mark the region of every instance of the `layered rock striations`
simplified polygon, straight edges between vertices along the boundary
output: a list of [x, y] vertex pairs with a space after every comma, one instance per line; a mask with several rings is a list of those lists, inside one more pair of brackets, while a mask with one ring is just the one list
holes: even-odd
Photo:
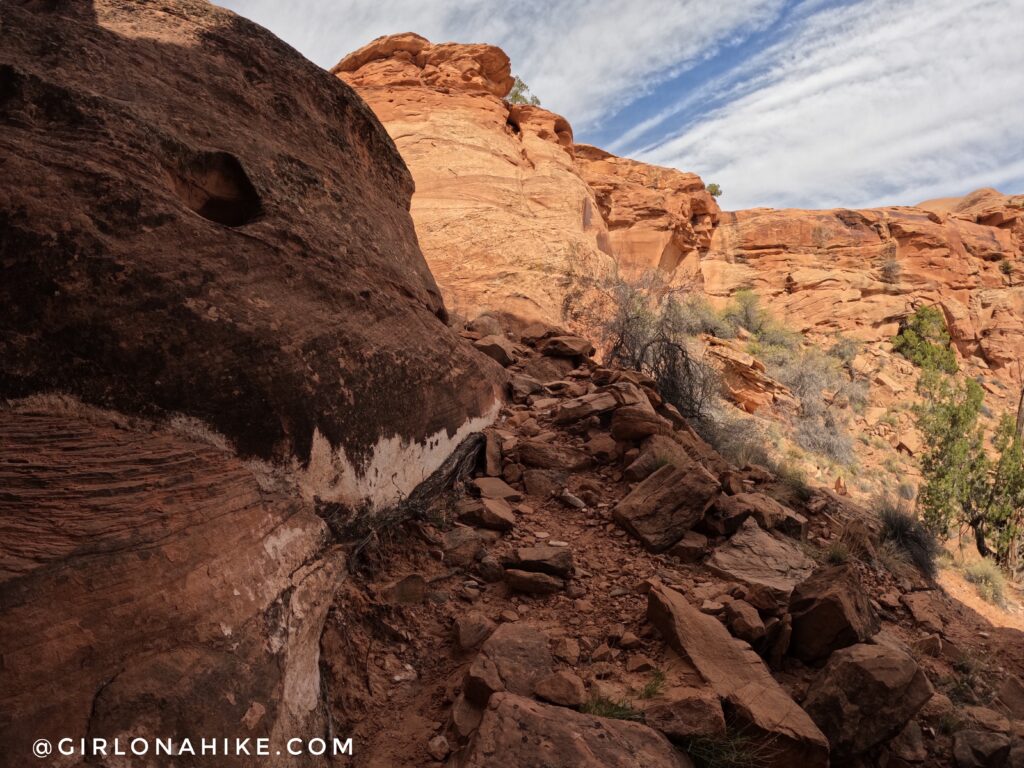
[[505, 102], [513, 82], [508, 57], [498, 48], [486, 45], [432, 44], [416, 34], [382, 37], [344, 58], [331, 70], [356, 88], [384, 124], [412, 172], [416, 185], [412, 213], [422, 249], [450, 305], [468, 318], [490, 310], [529, 320], [560, 321], [566, 292], [576, 282], [599, 281], [612, 275], [619, 265], [631, 273], [645, 267], [696, 269], [695, 253], [707, 247], [717, 207], [696, 176], [616, 158], [594, 148], [574, 144], [571, 126], [564, 118], [539, 107]]

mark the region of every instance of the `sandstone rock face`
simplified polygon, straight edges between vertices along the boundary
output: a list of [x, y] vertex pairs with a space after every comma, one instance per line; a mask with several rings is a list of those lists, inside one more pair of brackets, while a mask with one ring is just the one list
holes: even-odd
[[684, 754], [676, 750], [662, 734], [642, 724], [580, 714], [561, 707], [548, 705], [508, 693], [494, 695], [479, 727], [462, 758], [455, 763], [462, 768], [490, 768], [498, 764], [512, 768], [608, 768], [692, 768], [693, 764]]
[[588, 279], [606, 277], [620, 264], [628, 274], [654, 266], [693, 280], [698, 274], [698, 257], [708, 246], [719, 209], [697, 176], [615, 157], [589, 146], [574, 145], [571, 126], [564, 118], [536, 106], [512, 105], [502, 100], [513, 85], [507, 55], [490, 45], [433, 44], [415, 34], [381, 37], [343, 59], [331, 70], [357, 89], [387, 128], [414, 176], [416, 188], [412, 209], [420, 244], [451, 308], [470, 318], [487, 310], [506, 312], [526, 320], [560, 321], [570, 276]]
[[746, 644], [733, 639], [726, 628], [714, 617], [705, 615], [689, 604], [681, 594], [659, 585], [648, 593], [648, 618], [671, 646], [689, 658], [698, 671], [719, 697], [728, 703], [735, 716], [754, 733], [762, 734], [772, 744], [773, 760], [766, 768], [780, 768], [797, 765], [824, 768], [829, 764], [828, 741], [809, 716], [793, 701], [773, 678], [759, 657]]
[[259, 739], [321, 733], [319, 636], [344, 564], [330, 548], [327, 527], [310, 506], [285, 490], [275, 490], [250, 466], [223, 450], [176, 430], [129, 423], [125, 418], [71, 403], [55, 409], [38, 405], [0, 412], [0, 648], [0, 740], [7, 748], [0, 765], [23, 765], [35, 738], [58, 734], [69, 737], [165, 736], [198, 738], [216, 731]]
[[628, 277], [637, 277], [650, 270], [659, 270], [672, 278], [675, 283], [683, 285], [694, 282], [699, 276], [699, 255], [707, 251], [720, 212], [717, 204], [697, 175], [617, 157], [593, 146], [576, 144], [575, 153], [578, 169], [595, 194], [601, 214], [608, 228], [611, 245], [622, 274]]
[[827, 735], [835, 756], [844, 758], [859, 754], [897, 734], [933, 694], [933, 689], [927, 677], [910, 655], [896, 648], [880, 645], [858, 644], [835, 652], [809, 691], [805, 703], [806, 710]]
[[[1024, 196], [1007, 197], [993, 190], [982, 190], [936, 210], [910, 207], [824, 211], [757, 209], [722, 214], [709, 251], [701, 266], [705, 292], [723, 300], [741, 286], [751, 286], [788, 324], [801, 330], [827, 334], [842, 332], [869, 341], [884, 341], [896, 332], [899, 322], [918, 303], [938, 304], [943, 309], [955, 343], [964, 356], [974, 355], [993, 371], [1008, 370], [1024, 344], [1024, 286], [1018, 278], [1024, 266]], [[1005, 261], [1018, 276], [1006, 275], [1001, 264]]]
[[0, 62], [5, 89], [0, 108], [5, 179], [0, 195], [3, 260], [0, 395], [17, 397], [48, 390], [67, 391], [100, 406], [147, 414], [185, 413], [209, 423], [246, 455], [295, 461], [304, 466], [306, 493], [328, 499], [386, 501], [408, 492], [440, 465], [458, 442], [490, 421], [497, 406], [500, 372], [445, 326], [446, 308], [417, 244], [408, 208], [414, 184], [393, 144], [359, 96], [254, 24], [199, 0], [175, 0], [163, 8], [118, 0], [3, 5]]

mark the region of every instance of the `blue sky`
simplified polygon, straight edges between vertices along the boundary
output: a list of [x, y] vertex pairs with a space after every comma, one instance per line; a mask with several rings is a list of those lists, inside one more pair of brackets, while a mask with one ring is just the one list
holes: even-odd
[[382, 34], [414, 30], [434, 41], [487, 42], [501, 46], [544, 105], [570, 119], [578, 142], [592, 143], [619, 154], [694, 172], [724, 187], [723, 208], [864, 206], [914, 203], [928, 198], [960, 195], [985, 185], [1010, 193], [1024, 193], [1024, 0], [543, 0], [289, 0], [217, 0], [225, 6], [264, 25], [319, 64], [328, 68], [349, 52]]

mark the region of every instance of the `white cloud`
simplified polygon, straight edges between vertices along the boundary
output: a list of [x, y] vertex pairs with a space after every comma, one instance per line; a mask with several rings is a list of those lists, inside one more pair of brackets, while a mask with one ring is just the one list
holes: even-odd
[[732, 209], [756, 206], [859, 206], [916, 202], [924, 198], [968, 192], [973, 186], [1021, 183], [1024, 145], [1024, 0], [864, 0], [856, 4], [823, 10], [804, 19], [781, 40], [757, 56], [758, 67], [733, 79], [736, 97], [689, 125], [678, 135], [661, 140], [640, 153], [643, 160], [697, 171], [725, 188], [724, 204]]
[[689, 64], [711, 54], [718, 46], [770, 23], [781, 11], [785, 0], [731, 0], [714, 4], [706, 0], [647, 0], [638, 3], [619, 0], [526, 0], [511, 3], [490, 0], [216, 0], [221, 4], [267, 27], [321, 66], [328, 67], [377, 36], [412, 30], [434, 41], [485, 42], [501, 46], [512, 59], [514, 72], [522, 76], [547, 107], [566, 116], [577, 130], [593, 125], [650, 90]]

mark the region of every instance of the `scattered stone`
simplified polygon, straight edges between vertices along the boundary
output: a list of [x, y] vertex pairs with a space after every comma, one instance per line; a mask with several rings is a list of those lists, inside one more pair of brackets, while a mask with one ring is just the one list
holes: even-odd
[[558, 495], [558, 499], [566, 506], [573, 509], [584, 509], [587, 507], [587, 503], [582, 499], [564, 488]]
[[511, 590], [525, 594], [540, 595], [554, 594], [565, 589], [565, 580], [544, 573], [524, 571], [508, 568], [505, 572], [505, 580]]
[[851, 566], [843, 565], [818, 570], [794, 589], [790, 602], [793, 631], [789, 652], [806, 662], [825, 659], [835, 650], [868, 640], [880, 630], [880, 621], [871, 606], [855, 570]]
[[572, 447], [535, 440], [521, 440], [518, 446], [519, 459], [525, 465], [542, 469], [554, 469], [564, 471], [578, 471], [591, 467], [592, 459], [586, 452]]
[[505, 568], [512, 568], [520, 570], [547, 574], [560, 577], [567, 577], [573, 572], [573, 559], [571, 550], [567, 548], [548, 545], [529, 546], [516, 549], [505, 558], [504, 562]]
[[504, 531], [511, 530], [515, 524], [515, 517], [510, 504], [505, 499], [496, 499], [484, 498], [482, 499], [464, 499], [459, 501], [456, 506], [456, 510], [459, 520], [464, 523], [493, 530]]
[[609, 463], [615, 461], [619, 455], [619, 450], [617, 442], [609, 435], [602, 433], [593, 437], [583, 445], [583, 450], [587, 452], [595, 461], [602, 463]]
[[686, 687], [671, 689], [644, 706], [645, 723], [658, 730], [673, 741], [683, 741], [697, 737], [714, 739], [726, 736], [726, 724], [723, 710], [719, 698], [711, 689]]
[[629, 657], [626, 661], [625, 668], [628, 673], [640, 673], [654, 670], [656, 667], [655, 663], [649, 658], [641, 654], [637, 654]]
[[503, 499], [507, 501], [514, 502], [521, 501], [523, 497], [521, 492], [514, 489], [501, 479], [493, 477], [480, 477], [472, 480], [471, 484], [476, 490], [479, 495], [484, 498], [495, 499]]
[[483, 709], [475, 705], [463, 694], [458, 696], [451, 708], [450, 715], [453, 730], [461, 740], [467, 739], [476, 729], [479, 725], [483, 715]]
[[537, 697], [550, 703], [566, 707], [578, 707], [586, 702], [586, 689], [582, 679], [572, 672], [564, 671], [558, 671], [540, 680], [536, 685], [534, 691]]
[[738, 638], [752, 645], [762, 639], [766, 633], [766, 628], [757, 610], [750, 604], [743, 600], [734, 600], [725, 606], [725, 619], [733, 635]]
[[621, 406], [632, 405], [648, 402], [646, 396], [640, 388], [630, 383], [616, 383], [589, 394], [562, 402], [554, 415], [555, 424], [567, 424], [601, 414]]
[[774, 679], [759, 657], [744, 644], [734, 639], [719, 621], [696, 610], [676, 591], [657, 584], [649, 589], [647, 617], [676, 651], [689, 658], [692, 664], [720, 698], [727, 702], [740, 719], [749, 724], [750, 732], [770, 743], [777, 755], [776, 766], [798, 765], [804, 768], [828, 768], [828, 741], [811, 719], [789, 696]]
[[707, 552], [708, 544], [708, 538], [704, 535], [692, 530], [685, 533], [683, 537], [673, 545], [668, 551], [669, 555], [677, 558], [685, 563], [693, 563], [701, 561]]
[[828, 737], [835, 758], [848, 758], [862, 753], [895, 736], [932, 696], [933, 688], [925, 674], [909, 654], [888, 645], [857, 644], [834, 652], [825, 668], [813, 682], [804, 703], [805, 709]]
[[456, 642], [461, 650], [466, 651], [474, 649], [482, 643], [496, 628], [496, 624], [484, 615], [476, 611], [472, 611], [464, 615], [460, 616], [455, 620], [454, 627]]
[[515, 360], [514, 352], [515, 348], [513, 342], [502, 335], [490, 335], [473, 342], [473, 346], [477, 349], [490, 357], [504, 367], [511, 365]]
[[900, 600], [908, 608], [916, 623], [928, 631], [934, 633], [942, 633], [944, 629], [944, 624], [936, 607], [931, 593], [927, 591], [905, 593]]
[[468, 566], [484, 555], [483, 538], [478, 531], [472, 528], [463, 526], [456, 526], [444, 534], [442, 541], [442, 546], [445, 561], [458, 566]]
[[777, 529], [797, 539], [806, 539], [807, 521], [805, 517], [782, 505], [764, 494], [743, 492], [733, 495], [723, 494], [717, 498], [701, 525], [702, 531], [715, 536], [732, 536], [741, 526], [751, 516], [764, 530]]
[[448, 742], [444, 735], [438, 735], [429, 740], [427, 747], [427, 751], [435, 760], [442, 761], [447, 757], [451, 750]]
[[692, 768], [693, 763], [658, 732], [642, 724], [587, 715], [502, 692], [495, 696], [460, 764], [460, 768], [492, 768], [498, 763], [505, 768], [607, 768]]
[[591, 654], [591, 660], [596, 662], [612, 660], [616, 654], [615, 650], [610, 647], [607, 643], [602, 643], [596, 647]]
[[500, 620], [504, 622], [515, 622], [519, 620], [519, 615], [516, 611], [507, 609], [500, 611], [499, 616]]
[[652, 552], [662, 552], [680, 540], [703, 516], [708, 504], [717, 493], [719, 488], [717, 479], [701, 466], [695, 463], [687, 469], [668, 463], [650, 475], [617, 504], [612, 512], [614, 520]]

